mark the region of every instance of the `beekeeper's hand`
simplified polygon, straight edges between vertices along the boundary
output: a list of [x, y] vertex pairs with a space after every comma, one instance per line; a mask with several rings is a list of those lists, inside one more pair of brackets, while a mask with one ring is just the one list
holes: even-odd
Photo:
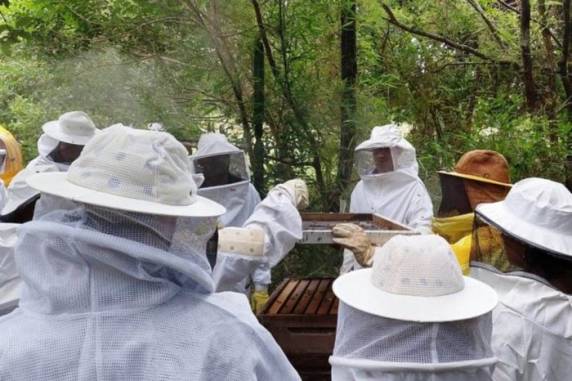
[[263, 309], [269, 298], [268, 288], [264, 286], [256, 286], [251, 296], [251, 305], [252, 309], [255, 314], [261, 313]]
[[298, 210], [304, 209], [308, 206], [309, 202], [309, 198], [308, 189], [306, 183], [302, 179], [296, 178], [275, 186], [271, 191], [282, 191], [287, 194], [288, 194], [292, 202]]
[[334, 237], [332, 241], [352, 251], [358, 263], [364, 267], [368, 267], [372, 265], [375, 249], [365, 231], [358, 225], [350, 223], [342, 223], [335, 225], [332, 231]]

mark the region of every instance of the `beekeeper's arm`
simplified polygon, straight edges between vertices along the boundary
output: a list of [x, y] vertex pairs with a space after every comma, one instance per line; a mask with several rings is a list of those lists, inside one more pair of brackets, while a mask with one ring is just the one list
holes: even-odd
[[420, 184], [409, 208], [406, 225], [419, 232], [422, 234], [432, 234], [433, 205], [429, 195], [424, 185]]
[[255, 209], [253, 213], [241, 228], [224, 228], [219, 231], [219, 241], [217, 259], [213, 274], [217, 291], [245, 291], [239, 289], [244, 282], [260, 263], [267, 263], [271, 268], [279, 263], [302, 237], [302, 221], [298, 210], [306, 207], [308, 203], [308, 191], [305, 183], [299, 179], [294, 179], [274, 187], [267, 196]]

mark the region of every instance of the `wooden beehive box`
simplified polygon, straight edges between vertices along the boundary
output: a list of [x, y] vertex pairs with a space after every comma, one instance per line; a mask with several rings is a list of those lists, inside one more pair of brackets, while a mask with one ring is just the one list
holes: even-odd
[[330, 366], [327, 360], [333, 351], [336, 329], [338, 301], [332, 291], [333, 278], [315, 278], [313, 279], [285, 279], [272, 294], [264, 309], [258, 316], [261, 323], [269, 330], [299, 373], [303, 380], [330, 380]]
[[303, 237], [299, 244], [333, 244], [332, 229], [336, 224], [348, 222], [356, 224], [363, 228], [373, 244], [381, 246], [392, 237], [396, 235], [404, 235], [419, 234], [410, 228], [392, 220], [377, 214], [355, 213], [301, 213], [303, 225]]

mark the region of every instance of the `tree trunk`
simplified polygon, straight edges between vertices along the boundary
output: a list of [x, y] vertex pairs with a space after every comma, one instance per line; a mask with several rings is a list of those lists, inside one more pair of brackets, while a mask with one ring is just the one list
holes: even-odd
[[572, 192], [572, 153], [571, 153], [567, 156], [566, 167], [566, 185], [569, 191]]
[[546, 87], [544, 91], [543, 101], [544, 109], [549, 121], [549, 130], [548, 132], [550, 141], [553, 145], [558, 142], [557, 105], [556, 70], [554, 48], [548, 25], [548, 15], [546, 7], [545, 0], [538, 0], [538, 7], [540, 18], [541, 30], [546, 56], [545, 63], [543, 70], [546, 76]]
[[356, 20], [355, 16], [356, 8], [356, 0], [343, 0], [341, 7], [341, 78], [343, 83], [343, 87], [341, 101], [341, 115], [340, 138], [337, 185], [339, 190], [332, 196], [332, 209], [339, 209], [339, 197], [342, 196], [347, 189], [350, 182], [353, 164], [353, 157], [355, 144], [356, 126], [355, 116], [356, 112], [356, 101], [355, 86], [357, 75], [357, 53]]
[[572, 78], [569, 72], [568, 64], [570, 55], [570, 46], [572, 38], [572, 21], [571, 17], [572, 9], [572, 0], [563, 0], [563, 24], [562, 49], [562, 53], [559, 65], [559, 71], [561, 79], [566, 95], [568, 120], [572, 123]]
[[522, 0], [521, 3], [520, 28], [520, 36], [521, 54], [523, 66], [522, 68], [523, 72], [523, 80], [525, 92], [525, 97], [528, 111], [531, 112], [535, 111], [537, 104], [537, 96], [533, 74], [533, 67], [530, 46], [530, 24], [531, 12], [529, 0]]
[[252, 121], [254, 132], [254, 157], [252, 158], [253, 174], [253, 181], [254, 185], [261, 195], [265, 195], [264, 174], [264, 148], [262, 140], [263, 130], [263, 125], [265, 118], [265, 105], [264, 82], [264, 53], [261, 39], [257, 38], [254, 46], [253, 57], [253, 112]]

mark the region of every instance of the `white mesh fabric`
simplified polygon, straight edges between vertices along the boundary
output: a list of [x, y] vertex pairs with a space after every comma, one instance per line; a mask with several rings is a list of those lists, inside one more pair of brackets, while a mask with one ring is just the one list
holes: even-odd
[[16, 306], [19, 293], [20, 283], [14, 255], [14, 250], [17, 239], [18, 231], [20, 224], [1, 223], [0, 226], [0, 316], [10, 311]]
[[[212, 278], [203, 268], [208, 266], [204, 253], [198, 250], [215, 225], [215, 219], [204, 219], [193, 223], [181, 218], [168, 221], [134, 213], [114, 213], [109, 209], [80, 206], [76, 209], [52, 211], [23, 226], [17, 251], [17, 264], [25, 284], [19, 309], [0, 319], [0, 380], [7, 380], [234, 380], [271, 379], [277, 375], [284, 380], [300, 379], [272, 338], [255, 320], [244, 297], [233, 294], [213, 294]], [[179, 228], [197, 235], [196, 248], [177, 242], [178, 237], [184, 240], [187, 235], [179, 235]], [[172, 241], [164, 251], [165, 243], [170, 235]]]
[[236, 152], [226, 152], [204, 155], [197, 154], [190, 157], [192, 164], [193, 173], [198, 174], [202, 174], [208, 179], [209, 168], [220, 167], [224, 164], [229, 175], [229, 180], [231, 183], [248, 182], [250, 179], [245, 157], [242, 151]]
[[437, 296], [446, 295], [462, 291], [464, 287], [464, 281], [460, 267], [448, 243], [440, 237], [432, 235], [424, 236], [397, 236], [392, 238], [382, 247], [377, 249], [375, 254], [371, 280], [373, 285], [389, 293], [416, 296]]
[[[400, 170], [408, 173], [411, 175], [417, 175], [418, 171], [418, 165], [416, 160], [415, 151], [404, 147], [390, 147], [390, 151], [394, 170]], [[372, 150], [361, 150], [355, 152], [354, 159], [356, 168], [360, 176], [374, 176], [375, 165]]]
[[[453, 369], [470, 371], [475, 368], [483, 368], [488, 378], [479, 379], [490, 379], [491, 366], [494, 362], [490, 344], [492, 328], [492, 317], [491, 313], [473, 319], [443, 323], [427, 323], [409, 322], [385, 318], [365, 313], [349, 306], [342, 302], [339, 307], [335, 347], [332, 358], [359, 360], [370, 360], [376, 362], [379, 368], [385, 372], [406, 374], [419, 372], [430, 373], [433, 365], [438, 364], [442, 369], [433, 372], [441, 374]], [[360, 362], [356, 361], [355, 369], [360, 369]]]
[[[264, 259], [270, 267], [277, 265], [302, 237], [302, 221], [299, 213], [294, 205], [290, 195], [281, 189], [275, 189], [270, 192], [267, 197], [258, 204], [253, 213], [244, 224], [245, 228], [263, 230], [265, 234], [264, 251]], [[218, 252], [217, 263], [213, 270], [213, 277], [215, 281], [217, 291], [231, 291], [244, 292], [245, 279], [251, 274], [253, 269], [257, 267], [256, 263], [260, 264], [262, 258]]]
[[226, 136], [220, 133], [206, 133], [201, 135], [198, 142], [196, 156], [206, 156], [214, 154], [226, 153], [231, 152], [240, 152], [241, 150], [237, 147], [231, 144], [226, 137]]
[[59, 141], [58, 140], [51, 137], [44, 133], [39, 138], [37, 143], [37, 147], [39, 155], [45, 158], [49, 158], [50, 154], [55, 150], [59, 143]]
[[372, 150], [379, 148], [390, 148], [393, 163], [394, 171], [399, 171], [414, 177], [418, 176], [418, 166], [415, 148], [404, 138], [398, 126], [393, 124], [382, 126], [378, 126], [373, 128], [369, 139], [363, 142], [356, 147], [355, 154], [355, 164], [360, 176], [373, 176], [372, 173], [375, 168], [372, 155]]
[[[221, 134], [212, 133], [202, 135], [199, 141], [197, 153], [190, 157], [194, 172], [202, 173], [203, 169], [197, 167], [197, 159], [222, 154], [230, 154], [229, 171], [234, 177], [244, 179], [244, 181], [226, 185], [206, 187], [199, 187], [198, 194], [222, 205], [226, 208], [226, 213], [218, 218], [223, 227], [241, 227], [252, 214], [255, 208], [261, 201], [260, 196], [254, 186], [250, 183], [248, 170], [243, 152], [237, 147], [229, 143], [226, 137]], [[250, 258], [233, 260], [231, 256], [221, 253], [218, 264], [231, 272], [226, 281], [217, 282], [221, 289], [231, 289], [237, 291], [244, 292], [248, 290], [247, 284], [249, 279], [244, 277], [244, 271], [249, 271], [253, 282], [260, 285], [267, 285], [271, 283], [271, 271], [268, 263], [260, 263], [254, 267]], [[221, 272], [215, 272], [215, 278], [220, 280]], [[240, 279], [238, 283], [234, 283], [235, 279]]]
[[190, 157], [194, 173], [205, 173], [204, 160], [208, 161], [209, 159], [218, 160], [221, 156], [225, 156], [228, 161], [228, 172], [235, 181], [245, 180], [249, 180], [249, 173], [244, 154], [244, 152], [229, 142], [225, 135], [218, 133], [208, 133], [201, 135], [199, 140], [196, 153]]
[[57, 121], [52, 121], [45, 123], [42, 127], [44, 133], [59, 141], [71, 144], [84, 145], [99, 131], [89, 116], [85, 113], [81, 111], [73, 111], [61, 114]]
[[[370, 139], [360, 144], [356, 149], [356, 163], [361, 179], [355, 187], [351, 195], [350, 212], [357, 213], [377, 213], [424, 233], [430, 233], [433, 214], [433, 205], [425, 186], [418, 176], [418, 167], [414, 147], [402, 137], [398, 129], [392, 125], [374, 128]], [[384, 173], [372, 174], [374, 167], [371, 149], [390, 147], [395, 170]], [[355, 261], [349, 257], [344, 259], [343, 272], [347, 271]]]
[[35, 204], [33, 220], [37, 220], [44, 215], [52, 211], [59, 210], [71, 210], [77, 208], [78, 204], [71, 200], [56, 196], [43, 193], [40, 197]]
[[216, 202], [224, 206], [226, 210], [225, 214], [219, 217], [219, 221], [223, 227], [241, 227], [248, 218], [253, 212], [257, 204], [261, 201], [260, 196], [252, 184], [248, 181], [244, 181], [239, 183], [224, 185], [213, 187], [200, 188], [197, 194]]
[[155, 202], [170, 205], [176, 205], [180, 206], [192, 204], [196, 193], [196, 186], [192, 179], [186, 149], [169, 134], [158, 132], [151, 134], [147, 131], [134, 129], [119, 125], [115, 125], [106, 129], [106, 133], [96, 135], [83, 150], [81, 155], [71, 166], [68, 172], [67, 181], [82, 187], [123, 197]]

